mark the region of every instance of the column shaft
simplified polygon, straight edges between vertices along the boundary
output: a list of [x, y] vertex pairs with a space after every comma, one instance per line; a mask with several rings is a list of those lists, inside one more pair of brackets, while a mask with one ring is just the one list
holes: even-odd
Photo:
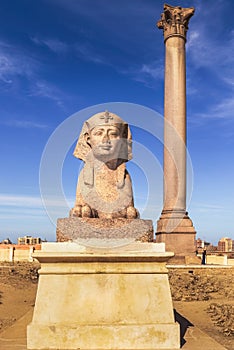
[[164, 189], [164, 206], [163, 211], [173, 211], [185, 213], [186, 209], [186, 84], [185, 61], [185, 40], [181, 37], [169, 37], [166, 41], [165, 46], [166, 50], [165, 57], [165, 87], [164, 110]]

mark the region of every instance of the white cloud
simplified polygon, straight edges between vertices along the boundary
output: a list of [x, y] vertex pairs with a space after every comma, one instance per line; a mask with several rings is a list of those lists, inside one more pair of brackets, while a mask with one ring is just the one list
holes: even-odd
[[36, 128], [41, 129], [47, 128], [47, 125], [38, 123], [33, 121], [27, 120], [2, 120], [1, 122], [0, 120], [0, 124], [3, 125], [11, 127], [20, 128], [28, 129], [32, 128]]
[[36, 44], [41, 46], [45, 46], [52, 51], [58, 54], [65, 53], [69, 50], [69, 48], [67, 44], [56, 38], [53, 38], [41, 39], [37, 37], [32, 37], [31, 40]]
[[150, 88], [154, 88], [155, 84], [159, 81], [161, 82], [163, 80], [164, 72], [164, 65], [162, 61], [163, 60], [159, 60], [154, 62], [142, 64], [141, 66], [136, 67], [130, 67], [127, 69], [119, 69], [119, 72], [123, 74], [128, 75], [134, 80], [142, 83], [146, 86]]
[[[41, 209], [43, 208], [43, 205], [41, 197], [29, 196], [21, 195], [1, 194], [0, 195], [0, 206], [5, 207], [17, 207]], [[54, 197], [52, 198], [46, 199], [46, 202], [47, 206], [51, 207], [58, 208], [64, 207], [64, 200], [59, 198]], [[70, 198], [66, 200], [70, 203], [74, 203], [74, 198]]]
[[4, 42], [0, 42], [0, 80], [5, 83], [9, 84], [13, 83], [16, 76], [25, 76], [28, 78], [32, 77], [35, 70], [39, 63], [30, 57], [26, 55], [19, 49], [8, 44]]
[[197, 118], [204, 119], [220, 119], [232, 121], [234, 120], [234, 98], [230, 97], [231, 98], [223, 98], [217, 103], [211, 104], [209, 110], [205, 112], [196, 113], [192, 116], [194, 116], [193, 120], [196, 122]]
[[[20, 86], [20, 81], [18, 78], [26, 77], [28, 85], [26, 91], [29, 90], [29, 96], [35, 96], [40, 97], [47, 98], [55, 102], [58, 106], [63, 108], [63, 101], [66, 96], [59, 88], [48, 82], [39, 78], [40, 72], [43, 68], [39, 60], [36, 59], [23, 52], [21, 48], [13, 47], [4, 42], [0, 42], [0, 82], [7, 84], [7, 87], [14, 85], [15, 82], [16, 89], [18, 90]], [[9, 121], [8, 124], [9, 126], [14, 124], [19, 127], [44, 127], [43, 125], [39, 124], [29, 121], [19, 121]], [[50, 48], [54, 50], [63, 50], [63, 45], [55, 40], [48, 41], [48, 45], [50, 45]]]
[[16, 206], [31, 207], [35, 207], [37, 208], [42, 206], [42, 202], [40, 197], [24, 196], [16, 196], [8, 194], [0, 194], [0, 205], [3, 206]]
[[208, 212], [209, 213], [213, 213], [225, 211], [226, 213], [226, 208], [217, 204], [203, 203], [192, 203], [194, 204], [190, 206], [190, 210], [192, 208], [194, 210], [196, 209], [197, 212], [204, 213]]
[[87, 61], [93, 62], [99, 64], [111, 65], [111, 64], [107, 58], [98, 53], [96, 49], [89, 44], [82, 44], [78, 43], [80, 44], [75, 44], [73, 47], [75, 51], [76, 54], [81, 58]]
[[157, 61], [151, 64], [143, 64], [141, 70], [138, 72], [144, 75], [145, 74], [150, 77], [154, 79], [163, 79], [164, 75], [164, 65], [160, 62]]
[[217, 27], [217, 34], [212, 33], [212, 36], [210, 33], [210, 28], [204, 25], [206, 24], [200, 24], [196, 30], [190, 33], [188, 37], [187, 48], [188, 56], [195, 68], [203, 67], [210, 70], [217, 78], [226, 83], [229, 87], [233, 87], [234, 83], [233, 57], [234, 47], [234, 30], [225, 33], [225, 40], [221, 40], [220, 36], [223, 36], [223, 33]]
[[29, 94], [29, 96], [34, 96], [47, 98], [56, 102], [56, 103], [59, 107], [63, 107], [63, 103], [64, 95], [62, 91], [52, 84], [51, 84], [48, 82], [40, 80], [38, 80], [31, 86], [31, 90]]
[[43, 222], [51, 223], [52, 225], [56, 226], [56, 222], [57, 218], [62, 217], [66, 217], [70, 209], [74, 203], [74, 198], [67, 198], [65, 202], [63, 198], [51, 197], [46, 199], [46, 210], [43, 204], [40, 196], [13, 195], [11, 194], [0, 194], [0, 215], [1, 223], [0, 232], [9, 232], [11, 233], [15, 230], [19, 231], [26, 230], [26, 226], [31, 232], [32, 230], [36, 231], [40, 230], [43, 225]]
[[57, 54], [64, 54], [68, 53], [75, 54], [86, 61], [90, 61], [99, 64], [110, 64], [107, 59], [98, 53], [97, 53], [95, 48], [93, 46], [88, 43], [76, 43], [68, 45], [67, 43], [63, 42], [56, 38], [40, 38], [34, 37], [30, 39], [36, 44], [41, 46], [45, 46], [51, 51]]
[[214, 116], [221, 118], [234, 118], [234, 97], [230, 97], [232, 98], [225, 98], [218, 103], [218, 104], [214, 106], [213, 110]]

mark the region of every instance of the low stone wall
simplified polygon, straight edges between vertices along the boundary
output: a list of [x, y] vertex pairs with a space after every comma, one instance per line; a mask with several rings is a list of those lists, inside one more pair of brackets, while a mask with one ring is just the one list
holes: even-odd
[[226, 255], [224, 256], [211, 255], [207, 255], [206, 258], [206, 263], [209, 264], [222, 265], [226, 265], [228, 264], [228, 260]]
[[[211, 265], [215, 265], [234, 266], [234, 259], [232, 258], [228, 258], [228, 256], [224, 254], [225, 255], [209, 255], [209, 253], [206, 257], [206, 264]], [[202, 256], [200, 255], [198, 255], [200, 258], [201, 260]]]
[[234, 266], [234, 259], [230, 259], [232, 258], [226, 260], [228, 260], [228, 265], [233, 266]]
[[2, 249], [0, 246], [0, 261], [10, 261], [10, 251], [9, 247], [8, 249]]
[[33, 260], [32, 255], [35, 250], [41, 250], [41, 246], [40, 244], [36, 245], [24, 245], [6, 244], [8, 245], [3, 244], [1, 245], [0, 246], [0, 261], [10, 262], [19, 261], [28, 261], [32, 262]]

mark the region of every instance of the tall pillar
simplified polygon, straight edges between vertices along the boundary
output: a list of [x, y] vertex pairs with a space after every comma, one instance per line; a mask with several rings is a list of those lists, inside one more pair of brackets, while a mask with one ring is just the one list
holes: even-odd
[[188, 29], [188, 23], [194, 12], [194, 8], [187, 8], [175, 7], [165, 4], [161, 19], [157, 24], [159, 29], [163, 29], [165, 48], [165, 76], [164, 99], [164, 203], [162, 213], [157, 225], [156, 242], [165, 242], [167, 250], [172, 250], [177, 255], [189, 255], [195, 252], [195, 230], [186, 210], [186, 72], [185, 53], [186, 33]]

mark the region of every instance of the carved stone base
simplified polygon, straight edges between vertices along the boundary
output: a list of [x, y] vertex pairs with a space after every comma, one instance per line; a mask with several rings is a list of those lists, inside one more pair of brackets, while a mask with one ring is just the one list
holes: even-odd
[[151, 220], [131, 219], [109, 219], [87, 218], [62, 218], [57, 220], [57, 228], [56, 233], [58, 242], [77, 241], [80, 243], [86, 242], [88, 244], [98, 245], [98, 239], [103, 244], [107, 241], [113, 241], [119, 240], [134, 241], [149, 242], [153, 242], [153, 225]]
[[134, 243], [133, 248], [102, 251], [91, 251], [74, 243], [64, 243], [57, 243], [43, 244], [41, 251], [33, 255], [41, 264], [37, 294], [33, 318], [27, 329], [27, 349], [56, 349], [67, 350], [71, 349], [92, 350], [135, 350], [180, 349], [180, 335], [179, 324], [175, 322], [172, 301], [168, 279], [168, 272], [166, 268], [166, 263], [173, 253], [157, 252], [157, 243]]
[[177, 257], [178, 256], [195, 255], [196, 246], [195, 245], [195, 240], [196, 232], [191, 219], [189, 218], [187, 214], [183, 215], [180, 213], [163, 213], [157, 223], [157, 227], [156, 240], [157, 243], [164, 242], [166, 246], [166, 251], [173, 251]]

